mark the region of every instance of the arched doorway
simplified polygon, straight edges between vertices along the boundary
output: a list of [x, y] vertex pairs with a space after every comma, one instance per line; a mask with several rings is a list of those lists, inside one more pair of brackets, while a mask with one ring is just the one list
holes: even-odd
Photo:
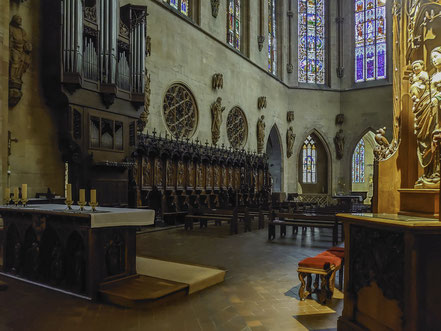
[[351, 191], [360, 193], [367, 198], [363, 199], [365, 204], [370, 204], [373, 193], [373, 174], [374, 156], [373, 151], [376, 145], [374, 132], [368, 131], [357, 143], [353, 151], [351, 161]]
[[283, 171], [282, 164], [282, 146], [278, 129], [276, 125], [274, 125], [271, 130], [268, 139], [266, 147], [266, 153], [268, 157], [269, 171], [272, 177], [273, 182], [272, 187], [272, 192], [281, 192], [282, 188]]
[[300, 151], [298, 159], [299, 165], [298, 169], [299, 187], [299, 193], [328, 193], [328, 152], [323, 142], [315, 132], [312, 132], [305, 138]]

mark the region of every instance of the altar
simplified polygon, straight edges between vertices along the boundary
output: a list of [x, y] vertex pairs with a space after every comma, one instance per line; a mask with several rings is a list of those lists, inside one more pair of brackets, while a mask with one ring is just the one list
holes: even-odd
[[52, 204], [30, 205], [26, 207], [4, 206], [0, 208], [0, 214], [4, 222], [3, 251], [3, 269], [1, 274], [71, 294], [91, 299], [97, 299], [99, 288], [107, 283], [121, 281], [136, 275], [136, 231], [137, 227], [150, 225], [154, 223], [154, 211], [143, 209], [112, 208], [98, 207], [96, 211], [87, 210], [81, 211], [78, 206], [73, 206], [70, 211], [65, 205]]

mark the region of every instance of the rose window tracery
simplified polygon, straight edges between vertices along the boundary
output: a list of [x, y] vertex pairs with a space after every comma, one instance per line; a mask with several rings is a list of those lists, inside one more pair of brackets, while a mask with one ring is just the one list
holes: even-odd
[[233, 147], [237, 149], [243, 147], [246, 142], [248, 134], [248, 127], [246, 118], [244, 113], [239, 107], [235, 107], [230, 110], [227, 119], [227, 135], [230, 143]]
[[172, 84], [164, 96], [163, 105], [163, 112], [165, 121], [168, 128], [174, 137], [181, 138], [190, 138], [194, 133], [196, 129], [198, 121], [198, 112], [195, 100], [192, 94], [188, 88], [181, 84]]

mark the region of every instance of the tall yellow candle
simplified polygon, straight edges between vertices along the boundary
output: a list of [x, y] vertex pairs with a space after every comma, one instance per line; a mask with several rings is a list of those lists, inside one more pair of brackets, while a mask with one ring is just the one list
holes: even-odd
[[27, 194], [27, 184], [22, 184], [22, 200], [27, 200], [28, 195]]
[[19, 198], [19, 192], [18, 187], [15, 187], [14, 190], [14, 200], [18, 200]]
[[4, 198], [6, 201], [6, 198], [9, 202], [10, 198], [10, 189], [11, 188], [7, 187], [6, 186], [4, 194]]
[[84, 202], [86, 201], [85, 196], [85, 189], [80, 189], [79, 192], [79, 200], [80, 202]]
[[72, 188], [71, 184], [67, 184], [66, 195], [66, 200], [68, 201], [72, 201]]
[[90, 192], [90, 202], [92, 203], [96, 203], [96, 189], [91, 189]]

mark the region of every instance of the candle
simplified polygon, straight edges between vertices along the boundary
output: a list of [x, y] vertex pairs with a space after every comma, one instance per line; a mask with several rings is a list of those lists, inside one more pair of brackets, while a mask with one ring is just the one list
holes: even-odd
[[79, 202], [84, 203], [86, 201], [85, 196], [85, 189], [80, 189], [79, 192]]
[[14, 197], [13, 195], [14, 200], [18, 200], [19, 198], [19, 192], [18, 187], [15, 187], [14, 190]]
[[96, 189], [91, 189], [90, 192], [90, 199], [91, 201], [89, 202], [93, 203], [96, 203]]
[[9, 203], [10, 197], [10, 188], [8, 187], [5, 188], [4, 199], [7, 200]]
[[27, 184], [22, 184], [22, 200], [27, 200]]
[[72, 189], [71, 184], [67, 184], [66, 196], [66, 200], [68, 201], [72, 201]]

